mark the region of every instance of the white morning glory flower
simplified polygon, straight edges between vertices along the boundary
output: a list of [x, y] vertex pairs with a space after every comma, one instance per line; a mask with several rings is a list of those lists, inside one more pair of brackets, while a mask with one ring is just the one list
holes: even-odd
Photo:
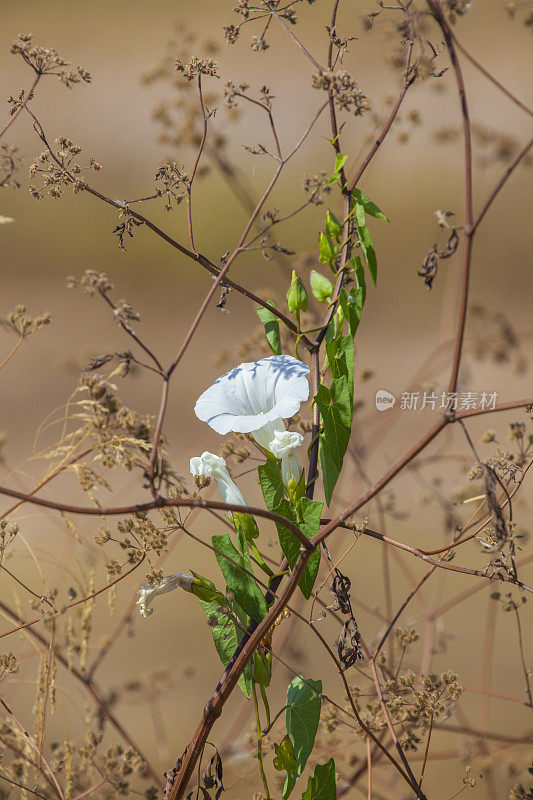
[[225, 460], [221, 457], [206, 451], [199, 457], [194, 457], [190, 459], [190, 470], [192, 475], [213, 478], [217, 481], [222, 495], [223, 502], [230, 504], [247, 506], [246, 500], [230, 476]]
[[285, 430], [281, 432], [276, 432], [274, 438], [269, 444], [268, 448], [275, 457], [281, 459], [281, 469], [283, 482], [287, 487], [292, 479], [298, 484], [303, 471], [303, 466], [299, 455], [296, 449], [302, 444], [303, 440], [302, 434]]
[[283, 421], [297, 413], [302, 402], [307, 401], [309, 394], [309, 384], [307, 378], [309, 367], [294, 357], [287, 355], [275, 355], [253, 362], [243, 363], [219, 378], [199, 398], [194, 409], [198, 418], [206, 422], [218, 433], [224, 435], [230, 432], [252, 433], [259, 445], [267, 449], [275, 434], [286, 430]]
[[193, 576], [185, 573], [179, 573], [177, 574], [164, 577], [160, 582], [143, 586], [138, 589], [139, 598], [136, 603], [142, 616], [146, 618], [154, 612], [150, 605], [156, 596], [173, 590], [179, 587], [191, 592], [194, 582]]

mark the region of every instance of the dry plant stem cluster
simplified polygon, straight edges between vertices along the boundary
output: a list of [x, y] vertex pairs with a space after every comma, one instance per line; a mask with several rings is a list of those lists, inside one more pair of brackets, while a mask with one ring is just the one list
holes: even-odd
[[[230, 287], [271, 312], [294, 334], [301, 333], [289, 317], [228, 277], [232, 264], [257, 239], [249, 236], [285, 165], [301, 147], [325, 108], [329, 109], [333, 144], [338, 154], [343, 152], [333, 90], [322, 104], [292, 149], [284, 156], [270, 107], [251, 100], [266, 112], [275, 147], [276, 168], [233, 250], [219, 268], [195, 247], [192, 207], [192, 185], [206, 147], [209, 119], [199, 74], [198, 91], [203, 120], [203, 131], [187, 190], [188, 248], [125, 203], [110, 198], [83, 182], [79, 189], [125, 213], [212, 274], [213, 282], [171, 364], [166, 369], [155, 354], [127, 325], [122, 327], [151, 360], [150, 368], [162, 378], [162, 390], [146, 478], [152, 495], [151, 501], [118, 507], [79, 506], [39, 498], [35, 493], [64, 469], [58, 469], [28, 493], [1, 486], [0, 493], [18, 500], [2, 516], [6, 516], [24, 503], [73, 514], [100, 516], [123, 516], [141, 511], [182, 507], [226, 511], [242, 511], [281, 524], [293, 532], [301, 544], [300, 555], [287, 577], [287, 560], [282, 561], [265, 591], [270, 610], [260, 623], [251, 623], [204, 709], [195, 734], [179, 760], [176, 771], [170, 774], [166, 789], [167, 800], [182, 800], [203, 753], [211, 730], [258, 645], [267, 637], [275, 621], [288, 606], [299, 620], [308, 624], [334, 663], [341, 677], [354, 719], [367, 735], [367, 763], [356, 771], [347, 785], [352, 786], [366, 769], [372, 786], [372, 765], [378, 757], [385, 757], [392, 763], [416, 797], [425, 798], [422, 786], [432, 733], [428, 737], [420, 779], [416, 778], [387, 708], [377, 659], [402, 612], [436, 570], [448, 570], [490, 580], [488, 574], [433, 557], [472, 539], [492, 519], [490, 514], [477, 523], [475, 532], [441, 549], [429, 551], [400, 542], [382, 533], [366, 528], [361, 533], [427, 562], [431, 567], [412, 589], [394, 615], [389, 613], [386, 629], [373, 653], [361, 639], [387, 729], [398, 756], [391, 755], [382, 738], [377, 737], [361, 718], [341, 664], [320, 632], [289, 604], [312, 553], [339, 529], [347, 527], [346, 520], [375, 498], [449, 426], [479, 415], [533, 405], [533, 397], [500, 404], [493, 409], [447, 412], [365, 492], [331, 519], [322, 519], [320, 532], [309, 540], [296, 523], [264, 509], [197, 498], [169, 498], [162, 496], [160, 477], [161, 442], [172, 376], [178, 367], [219, 287]], [[468, 306], [473, 239], [484, 217], [511, 174], [532, 148], [533, 140], [526, 144], [503, 173], [476, 218], [474, 214], [471, 127], [466, 92], [457, 50], [461, 51], [487, 78], [528, 114], [532, 112], [476, 62], [459, 43], [438, 0], [427, 0], [428, 9], [442, 32], [455, 77], [463, 127], [464, 161], [464, 203], [463, 244], [458, 322], [448, 391], [456, 391], [463, 350]], [[350, 201], [360, 179], [388, 135], [408, 91], [417, 76], [412, 63], [414, 43], [407, 44], [402, 86], [385, 124], [353, 176], [347, 176], [341, 166], [344, 207], [343, 244], [337, 278], [328, 310], [313, 339], [303, 333], [300, 339], [310, 354], [312, 391], [314, 397], [320, 384], [320, 358], [327, 329], [336, 312], [350, 254]], [[78, 181], [56, 156], [42, 125], [28, 105], [40, 77], [38, 74], [24, 101], [0, 136], [23, 110], [32, 118], [35, 131], [67, 179], [74, 184]], [[317, 472], [321, 420], [318, 405], [314, 404], [306, 495], [313, 499]], [[123, 739], [139, 752], [95, 687], [92, 670], [87, 674], [72, 670]], [[42, 619], [42, 615], [26, 622], [2, 602], [0, 607], [17, 625], [1, 637], [26, 628], [43, 649], [49, 645], [45, 638], [30, 628]], [[323, 69], [271, 3], [269, 12], [316, 69]], [[142, 561], [100, 589], [66, 606], [75, 607], [102, 593], [134, 571]], [[530, 594], [533, 589], [509, 574], [498, 574], [496, 579], [513, 584]], [[516, 614], [522, 661], [531, 705], [531, 692], [522, 645], [520, 621]], [[501, 499], [501, 507], [510, 506], [512, 497], [525, 479], [527, 467], [514, 491]], [[335, 29], [340, 0], [334, 0], [330, 28]], [[328, 68], [333, 69], [333, 41], [330, 36], [327, 58]], [[117, 310], [105, 292], [99, 292], [107, 304]], [[397, 3], [407, 15], [411, 3]], [[159, 776], [148, 766], [154, 781], [161, 786]], [[60, 664], [68, 666], [64, 657], [57, 655]], [[59, 784], [57, 795], [63, 797]]]

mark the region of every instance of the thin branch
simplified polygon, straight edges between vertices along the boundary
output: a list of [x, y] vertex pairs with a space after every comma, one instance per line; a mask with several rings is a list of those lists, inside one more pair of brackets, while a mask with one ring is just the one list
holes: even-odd
[[0, 132], [0, 139], [5, 134], [10, 127], [15, 121], [19, 115], [24, 109], [28, 110], [26, 105], [33, 97], [33, 93], [42, 75], [41, 73], [37, 73], [35, 78], [27, 94], [25, 99], [15, 113], [14, 113], [9, 121]]
[[438, 567], [435, 564], [422, 578], [412, 590], [401, 605], [389, 624], [373, 654], [372, 655], [373, 661], [377, 657], [394, 626], [410, 601]]
[[522, 629], [518, 610], [517, 608], [514, 609], [517, 625], [520, 656], [525, 680], [527, 693], [529, 702], [529, 706], [533, 709], [533, 696], [528, 666], [526, 662], [524, 650]]
[[156, 356], [138, 337], [130, 326], [125, 324], [118, 314], [118, 310], [114, 303], [102, 289], [98, 289], [99, 294], [112, 309], [116, 320], [122, 328], [141, 348], [152, 360], [156, 365], [158, 374], [163, 375], [164, 371], [160, 362]]
[[17, 342], [12, 349], [0, 364], [0, 370], [5, 366], [16, 353], [22, 344], [24, 340], [24, 336], [20, 336]]
[[475, 59], [458, 40], [452, 29], [451, 34], [455, 44], [457, 47], [470, 62], [491, 82], [497, 87], [511, 100], [530, 116], [533, 116], [533, 110], [531, 109], [522, 102]]
[[[90, 454], [93, 448], [89, 447], [80, 453], [65, 464], [63, 464], [39, 482], [27, 495], [31, 497], [37, 491], [72, 465], [87, 455]], [[27, 501], [22, 499], [0, 514], [0, 521], [16, 510]]]
[[391, 736], [395, 745], [403, 765], [410, 779], [409, 783], [414, 787], [415, 794], [423, 800], [426, 800], [425, 794], [421, 790], [417, 783], [403, 749], [400, 743], [389, 713], [384, 697], [382, 688], [379, 679], [374, 659], [370, 653], [364, 641], [361, 638], [361, 645], [364, 653], [369, 661], [371, 667], [374, 683], [378, 697], [381, 709]]
[[208, 126], [208, 116], [206, 112], [202, 90], [202, 82], [201, 74], [198, 74], [198, 88], [200, 105], [203, 119], [203, 128], [202, 135], [197, 154], [193, 167], [190, 180], [187, 189], [187, 213], [189, 240], [191, 249], [194, 254], [198, 255], [194, 242], [192, 215], [192, 187], [197, 171], [200, 160], [204, 149], [207, 136]]
[[178, 507], [213, 509], [227, 511], [235, 511], [261, 517], [282, 525], [291, 531], [298, 538], [305, 549], [313, 552], [315, 546], [310, 544], [311, 540], [306, 537], [294, 522], [266, 509], [227, 503], [199, 498], [166, 498], [160, 497], [155, 500], [126, 506], [105, 507], [78, 506], [44, 499], [9, 488], [0, 486], [0, 494], [16, 498], [35, 505], [69, 513], [93, 516], [123, 516], [137, 512], [163, 508]]
[[475, 232], [503, 186], [512, 173], [533, 146], [533, 137], [520, 151], [515, 158], [507, 168], [500, 179], [496, 184], [478, 215], [473, 226], [473, 232]]
[[[39, 750], [37, 745], [32, 737], [20, 722], [14, 713], [1, 697], [0, 699], [0, 703], [7, 712], [24, 735], [32, 748], [37, 754], [39, 758], [39, 763], [43, 763], [53, 782], [57, 794], [60, 800], [65, 800], [63, 791], [53, 771], [47, 761]], [[41, 769], [40, 765], [37, 769]]]
[[50, 620], [57, 616], [62, 614], [66, 610], [82, 604], [98, 596], [127, 577], [143, 563], [145, 555], [143, 554], [142, 558], [128, 570], [101, 588], [84, 597], [70, 603], [63, 607], [61, 610], [47, 613], [27, 622], [23, 622], [15, 628], [0, 634], [0, 639], [30, 627], [44, 620], [42, 619]]
[[411, 59], [413, 47], [413, 43], [409, 42], [401, 90], [388, 118], [384, 126], [352, 180], [348, 184], [347, 190], [350, 194], [358, 183], [360, 179], [374, 157], [388, 133], [399, 111], [408, 90], [415, 80], [415, 75], [412, 70], [411, 63]]
[[[475, 576], [491, 581], [498, 580], [516, 585], [525, 591], [533, 593], [533, 588], [518, 580], [513, 576], [501, 573], [490, 575], [481, 570], [476, 570], [431, 558], [422, 550], [406, 543], [391, 538], [383, 534], [366, 527], [362, 532], [363, 534], [411, 554], [436, 568]], [[327, 526], [331, 524], [332, 520], [322, 519], [321, 522]], [[348, 528], [344, 523], [340, 523], [336, 526], [342, 528]], [[353, 530], [350, 526], [349, 530]]]
[[320, 64], [298, 38], [290, 27], [286, 23], [284, 19], [271, 7], [273, 6], [269, 4], [269, 13], [276, 18], [281, 26], [300, 50], [319, 72], [324, 70]]
[[[59, 651], [55, 650], [55, 658], [61, 665], [81, 683], [91, 696], [98, 707], [127, 745], [137, 752], [146, 764], [152, 779], [162, 788], [163, 784], [162, 779], [132, 739], [113, 714], [95, 686], [91, 677], [83, 675], [75, 666], [70, 665], [68, 661]], [[19, 627], [15, 630], [20, 630], [23, 625], [22, 620], [17, 613], [0, 600], [0, 609], [14, 621], [19, 622]], [[49, 649], [49, 643], [42, 635], [32, 628], [28, 628], [26, 632], [46, 650]]]
[[464, 82], [461, 68], [457, 56], [454, 43], [453, 35], [440, 6], [438, 0], [426, 0], [443, 33], [455, 75], [461, 109], [464, 145], [464, 223], [463, 227], [464, 237], [461, 285], [459, 304], [459, 316], [455, 344], [454, 356], [449, 386], [449, 392], [455, 392], [457, 385], [463, 345], [469, 293], [469, 283], [474, 229], [473, 204], [472, 152], [471, 135], [471, 126]]
[[[85, 183], [80, 189], [122, 212], [126, 208], [129, 214], [148, 228], [168, 244], [190, 259], [199, 264], [214, 276], [219, 276], [220, 269], [201, 253], [195, 253], [188, 249], [178, 242], [143, 215], [129, 207], [126, 201], [114, 200]], [[259, 305], [268, 309], [290, 329], [293, 333], [297, 333], [297, 328], [293, 321], [266, 301], [244, 287], [228, 278], [224, 282], [233, 289]], [[73, 177], [55, 156], [54, 152], [48, 142], [41, 124], [32, 112], [27, 108], [28, 112], [34, 121], [38, 135], [50, 152], [56, 163], [74, 183]], [[308, 347], [310, 343], [304, 340], [304, 344]]]
[[36, 790], [18, 783], [15, 781], [0, 773], [0, 779], [5, 781], [11, 785], [21, 789], [25, 792], [28, 792], [33, 795], [37, 797], [42, 798], [42, 800], [49, 800], [48, 796], [42, 794], [37, 791]]

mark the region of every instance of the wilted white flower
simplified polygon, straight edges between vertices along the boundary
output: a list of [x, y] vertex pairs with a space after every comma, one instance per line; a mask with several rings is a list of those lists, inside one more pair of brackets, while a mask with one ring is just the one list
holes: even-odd
[[297, 413], [302, 402], [306, 401], [310, 393], [307, 377], [310, 368], [294, 357], [287, 355], [275, 355], [253, 362], [243, 363], [219, 378], [199, 397], [194, 410], [199, 419], [206, 422], [217, 432], [223, 435], [231, 431], [252, 434], [260, 446], [267, 449], [275, 434], [286, 430], [283, 421]]
[[303, 435], [297, 432], [284, 431], [280, 432], [276, 432], [274, 438], [269, 444], [268, 448], [275, 457], [281, 459], [281, 469], [283, 482], [287, 487], [292, 479], [298, 484], [303, 471], [303, 466], [299, 455], [296, 449], [303, 443]]
[[218, 483], [222, 496], [223, 502], [230, 504], [247, 506], [246, 500], [232, 479], [226, 466], [225, 460], [221, 457], [206, 451], [199, 457], [194, 457], [190, 459], [190, 470], [192, 475], [214, 478]]
[[164, 577], [161, 581], [150, 585], [143, 586], [138, 589], [139, 598], [137, 601], [141, 615], [146, 618], [154, 612], [151, 606], [152, 601], [157, 595], [165, 593], [181, 587], [187, 591], [192, 591], [194, 580], [193, 576], [185, 573], [179, 573], [177, 574]]

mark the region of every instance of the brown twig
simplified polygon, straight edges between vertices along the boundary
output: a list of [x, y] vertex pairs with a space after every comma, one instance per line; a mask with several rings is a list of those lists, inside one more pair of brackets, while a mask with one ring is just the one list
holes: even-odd
[[201, 139], [191, 175], [187, 188], [187, 215], [190, 249], [196, 255], [198, 255], [194, 242], [192, 214], [192, 188], [202, 154], [204, 150], [208, 128], [208, 116], [206, 112], [202, 90], [202, 81], [201, 74], [198, 74], [198, 85], [199, 99], [203, 120], [203, 129]]
[[522, 667], [524, 675], [529, 704], [533, 711], [533, 696], [529, 672], [525, 658], [522, 628], [518, 610], [515, 606], [514, 611], [517, 624], [519, 648]]
[[[125, 201], [114, 200], [85, 183], [84, 182], [82, 190], [120, 211], [124, 211], [125, 207], [132, 217], [144, 225], [168, 244], [190, 259], [198, 263], [214, 276], [218, 276], [221, 270], [204, 255], [193, 252], [174, 239], [146, 217], [138, 212], [131, 209]], [[268, 309], [294, 333], [297, 333], [297, 328], [293, 321], [257, 295], [239, 284], [228, 278], [224, 282], [233, 289], [259, 305]], [[74, 178], [55, 156], [54, 152], [49, 143], [40, 122], [30, 110], [25, 108], [34, 121], [38, 135], [50, 152], [56, 163], [74, 183]], [[309, 347], [310, 343], [304, 337], [303, 341], [306, 347]]]
[[[78, 680], [88, 692], [100, 710], [127, 745], [138, 753], [146, 764], [152, 778], [161, 788], [164, 782], [145, 756], [116, 718], [94, 684], [91, 677], [84, 675], [74, 666], [70, 665], [68, 661], [57, 649], [55, 655], [56, 661]], [[26, 627], [17, 613], [0, 600], [0, 609], [13, 620], [20, 624], [15, 630], [19, 630]], [[27, 628], [27, 633], [45, 650], [49, 649], [49, 643], [42, 635], [32, 628]]]
[[450, 29], [453, 40], [456, 46], [471, 63], [491, 82], [507, 96], [511, 100], [530, 116], [533, 116], [533, 110], [531, 109], [522, 102], [474, 58], [458, 40], [454, 32]]
[[415, 80], [415, 75], [412, 71], [411, 64], [411, 59], [413, 47], [412, 41], [408, 46], [406, 61], [401, 89], [399, 94], [389, 116], [386, 121], [384, 126], [361, 165], [352, 179], [348, 184], [347, 191], [351, 193], [356, 186], [386, 137], [393, 123], [396, 118], [408, 90]]
[[469, 293], [469, 285], [474, 229], [471, 125], [464, 81], [460, 64], [456, 53], [453, 35], [449, 25], [443, 13], [438, 0], [426, 0], [443, 34], [454, 72], [460, 101], [464, 144], [464, 218], [463, 231], [464, 237], [461, 282], [461, 290], [459, 302], [459, 317], [458, 321], [453, 362], [449, 386], [449, 393], [456, 390], [463, 346]]
[[[39, 758], [39, 762], [43, 764], [51, 778], [57, 795], [61, 800], [65, 800], [65, 796], [54, 772], [40, 751], [37, 745], [32, 737], [24, 727], [11, 709], [1, 697], [0, 699], [0, 703], [14, 721], [16, 725], [26, 738], [32, 748], [36, 753]], [[39, 771], [42, 767], [38, 766]]]
[[476, 231], [501, 189], [517, 166], [522, 161], [533, 146], [533, 137], [527, 143], [519, 152], [508, 167], [506, 169], [501, 177], [494, 187], [477, 217], [473, 225], [473, 233]]
[[4, 135], [17, 118], [22, 111], [27, 108], [26, 104], [33, 98], [33, 93], [42, 75], [41, 73], [37, 73], [35, 78], [27, 94], [25, 99], [14, 114], [9, 121], [0, 132], [0, 139]]

